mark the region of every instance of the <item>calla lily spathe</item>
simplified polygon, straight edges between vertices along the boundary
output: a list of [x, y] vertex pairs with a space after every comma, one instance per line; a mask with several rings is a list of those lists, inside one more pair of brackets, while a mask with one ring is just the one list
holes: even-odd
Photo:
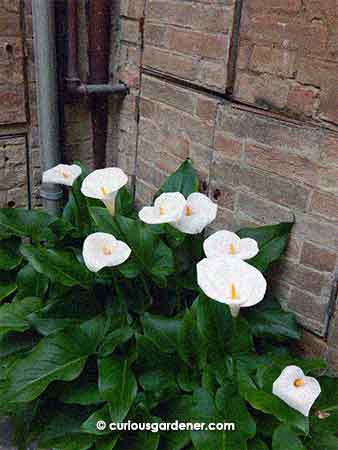
[[82, 170], [78, 165], [74, 164], [72, 165], [60, 164], [56, 166], [43, 172], [42, 181], [44, 183], [60, 184], [61, 185], [72, 186], [75, 181], [81, 174]]
[[266, 280], [258, 270], [240, 259], [232, 258], [205, 258], [197, 264], [197, 280], [199, 286], [208, 297], [216, 301], [229, 305], [232, 316], [235, 317], [238, 315], [240, 308], [253, 306], [263, 300], [267, 286]]
[[205, 254], [208, 258], [215, 257], [224, 257], [235, 258], [243, 260], [246, 260], [251, 258], [258, 254], [259, 250], [257, 242], [253, 239], [247, 238], [242, 239], [234, 233], [226, 230], [220, 230], [208, 237], [204, 242], [203, 246]]
[[130, 247], [124, 242], [116, 239], [113, 235], [101, 232], [97, 232], [90, 235], [85, 239], [83, 247], [83, 257], [86, 267], [92, 272], [97, 272], [105, 267], [111, 267], [119, 265], [126, 261], [129, 257], [131, 253]]
[[110, 168], [98, 169], [89, 174], [84, 180], [81, 187], [82, 194], [88, 197], [101, 200], [104, 203], [111, 215], [114, 215], [115, 211], [115, 199], [119, 190], [128, 183], [128, 176], [119, 168], [112, 167]]
[[273, 384], [273, 394], [277, 396], [291, 407], [306, 416], [308, 416], [311, 408], [313, 404], [322, 391], [319, 383], [315, 378], [311, 377], [305, 376], [301, 368], [294, 366], [288, 366], [283, 369], [280, 375]]
[[168, 193], [164, 193], [157, 197], [155, 201], [153, 206], [147, 206], [142, 208], [139, 213], [139, 219], [148, 224], [160, 224], [169, 223], [171, 224], [177, 222], [182, 216], [186, 203], [185, 197], [181, 193], [177, 192], [172, 192]]
[[217, 213], [217, 205], [210, 200], [206, 195], [197, 192], [189, 195], [186, 201], [186, 204], [181, 217], [178, 222], [172, 223], [173, 227], [184, 233], [191, 234], [197, 234], [202, 232], [205, 227], [215, 220]]

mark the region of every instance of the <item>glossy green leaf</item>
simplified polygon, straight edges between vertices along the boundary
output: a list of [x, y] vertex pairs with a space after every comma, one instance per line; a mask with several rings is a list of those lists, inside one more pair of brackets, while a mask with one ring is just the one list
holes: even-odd
[[[111, 434], [109, 427], [110, 421], [109, 407], [107, 403], [102, 407], [101, 407], [89, 416], [86, 421], [83, 422], [81, 426], [81, 430], [86, 433], [97, 435], [101, 436]], [[97, 424], [100, 421], [104, 421], [106, 425], [106, 429], [98, 429]]]
[[104, 339], [98, 350], [99, 357], [102, 358], [108, 356], [114, 352], [117, 346], [128, 341], [133, 335], [133, 331], [131, 327], [122, 327], [124, 328], [119, 328], [108, 334]]
[[272, 298], [266, 298], [264, 301], [252, 308], [247, 308], [248, 311], [244, 311], [244, 314], [249, 323], [251, 331], [255, 336], [260, 337], [268, 336], [276, 338], [281, 338], [300, 339], [301, 336], [300, 329], [295, 319], [294, 314], [283, 310], [278, 302]]
[[187, 309], [183, 318], [178, 335], [178, 351], [182, 359], [192, 368], [198, 367], [199, 369], [203, 369], [205, 367], [207, 355], [206, 352], [206, 345], [203, 339], [199, 328], [198, 327], [196, 314], [192, 310]]
[[85, 412], [79, 408], [75, 407], [66, 407], [68, 408], [60, 411], [55, 411], [55, 415], [45, 428], [39, 437], [39, 448], [49, 448], [67, 450], [87, 450], [91, 448], [95, 440], [95, 436], [84, 433], [80, 429], [82, 421], [84, 420]]
[[85, 406], [88, 405], [93, 405], [103, 403], [104, 401], [99, 391], [97, 383], [91, 382], [84, 383], [83, 380], [79, 379], [72, 383], [67, 383], [63, 391], [60, 396], [60, 400], [64, 403], [69, 404], [76, 404]]
[[16, 292], [17, 288], [17, 286], [15, 274], [6, 272], [1, 273], [0, 271], [0, 302], [1, 302], [12, 294]]
[[31, 296], [43, 298], [48, 288], [49, 282], [48, 277], [36, 271], [31, 264], [27, 264], [18, 272], [17, 276], [18, 294], [21, 297], [27, 297]]
[[6, 240], [0, 240], [0, 270], [3, 270], [7, 271], [15, 269], [19, 265], [22, 260], [22, 255], [18, 251], [21, 241], [22, 240], [13, 238]]
[[302, 443], [300, 439], [295, 432], [286, 425], [282, 424], [275, 430], [273, 434], [272, 445], [272, 450], [285, 450], [286, 448], [294, 450], [306, 450]]
[[123, 421], [132, 405], [137, 393], [137, 383], [134, 375], [132, 371], [128, 366], [128, 360], [122, 361], [108, 357], [108, 358], [98, 360], [99, 374], [99, 389], [102, 396], [104, 398], [110, 403], [109, 408], [112, 421], [117, 423]]
[[159, 190], [156, 195], [157, 196], [165, 192], [181, 192], [184, 196], [188, 196], [192, 193], [198, 191], [199, 187], [199, 180], [190, 160], [185, 160], [175, 172], [167, 178]]
[[17, 332], [24, 332], [30, 328], [30, 324], [27, 318], [29, 314], [41, 308], [42, 307], [42, 303], [41, 299], [32, 297], [30, 298], [26, 298], [18, 302], [14, 303], [10, 303], [0, 306], [0, 333]]
[[53, 281], [70, 287], [75, 286], [89, 287], [90, 283], [93, 278], [92, 273], [87, 270], [85, 266], [78, 261], [72, 252], [63, 250], [47, 249], [43, 247], [37, 247], [30, 245], [23, 245], [21, 248], [21, 252], [37, 272], [45, 275]]
[[123, 186], [118, 192], [115, 201], [115, 213], [116, 215], [120, 215], [128, 217], [131, 217], [135, 215], [134, 205], [134, 201], [132, 196], [127, 186]]
[[7, 401], [24, 402], [31, 401], [40, 395], [50, 383], [56, 380], [70, 381], [78, 377], [84, 366], [88, 356], [95, 351], [95, 346], [80, 329], [76, 328], [64, 332], [60, 332], [42, 339], [29, 355], [18, 362], [12, 369], [9, 377], [8, 388], [6, 397]]
[[279, 258], [282, 254], [286, 247], [293, 224], [293, 222], [286, 222], [275, 225], [271, 225], [254, 228], [248, 228], [240, 230], [237, 234], [242, 238], [247, 238], [247, 237], [255, 239], [258, 243], [259, 249], [259, 253], [253, 258], [247, 261], [248, 262], [259, 270], [265, 272], [271, 263]]
[[53, 239], [55, 236], [53, 232], [47, 227], [56, 219], [42, 211], [36, 210], [29, 210], [22, 208], [2, 208], [0, 211], [0, 236], [5, 237], [15, 236], [20, 237], [30, 237], [35, 241]]
[[163, 352], [176, 352], [178, 345], [178, 336], [181, 322], [177, 319], [158, 316], [147, 313], [146, 312], [142, 318], [142, 323], [144, 331], [145, 336], [149, 337]]

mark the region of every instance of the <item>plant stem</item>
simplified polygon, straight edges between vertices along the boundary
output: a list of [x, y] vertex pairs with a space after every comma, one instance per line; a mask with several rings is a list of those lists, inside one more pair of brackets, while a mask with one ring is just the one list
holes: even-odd
[[143, 274], [141, 272], [140, 277], [141, 281], [144, 289], [146, 293], [149, 300], [150, 306], [153, 304], [153, 298], [152, 296], [146, 280]]

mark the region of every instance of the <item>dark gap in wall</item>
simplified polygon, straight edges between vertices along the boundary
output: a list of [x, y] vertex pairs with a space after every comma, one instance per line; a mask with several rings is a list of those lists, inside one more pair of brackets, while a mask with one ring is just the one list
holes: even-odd
[[234, 11], [233, 26], [231, 34], [230, 46], [229, 53], [227, 73], [226, 89], [226, 93], [229, 97], [232, 95], [236, 79], [236, 73], [237, 59], [239, 46], [240, 34], [241, 20], [243, 4], [243, 0], [237, 0], [235, 6]]
[[232, 104], [233, 106], [243, 110], [284, 122], [298, 126], [302, 126], [306, 125], [311, 127], [325, 129], [338, 134], [338, 128], [333, 130], [330, 126], [323, 124], [323, 121], [306, 120], [302, 120], [295, 118], [289, 117], [280, 113], [263, 108], [239, 100], [226, 93], [219, 92], [187, 81], [169, 74], [157, 70], [141, 67], [141, 73], [175, 85], [183, 88], [192, 90], [192, 91], [216, 98]]

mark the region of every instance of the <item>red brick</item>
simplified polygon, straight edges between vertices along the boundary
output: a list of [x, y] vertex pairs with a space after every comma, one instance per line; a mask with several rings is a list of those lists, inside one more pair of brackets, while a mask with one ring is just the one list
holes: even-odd
[[221, 132], [216, 132], [215, 137], [215, 141], [214, 145], [216, 150], [221, 151], [225, 158], [235, 160], [240, 160], [243, 146], [242, 142], [234, 139]]
[[224, 51], [227, 43], [226, 36], [222, 34], [214, 35], [192, 31], [185, 31], [178, 29], [168, 29], [167, 39], [169, 48], [178, 52], [195, 56], [213, 58], [224, 58]]
[[261, 75], [251, 74], [239, 71], [237, 75], [234, 92], [234, 96], [246, 102], [274, 109], [282, 109], [286, 106], [289, 88], [288, 81], [277, 78], [265, 73]]
[[185, 89], [179, 88], [172, 84], [167, 83], [148, 76], [144, 76], [142, 84], [142, 96], [148, 98], [152, 99], [155, 101], [168, 104], [169, 105], [186, 112], [193, 113], [195, 106], [195, 99], [193, 94], [189, 91]]
[[164, 43], [166, 31], [166, 27], [159, 25], [150, 23], [146, 23], [144, 34], [144, 41], [146, 45], [148, 44], [153, 45], [158, 47], [162, 47]]
[[149, 67], [181, 77], [185, 79], [191, 80], [195, 80], [196, 78], [198, 67], [198, 63], [195, 59], [184, 56], [174, 55], [166, 51], [154, 48], [150, 46], [146, 46], [144, 50], [143, 62], [144, 66]]
[[297, 84], [292, 86], [289, 92], [287, 103], [288, 109], [298, 114], [314, 115], [316, 109], [318, 96], [318, 89], [311, 87], [307, 87]]
[[326, 316], [328, 309], [328, 304], [318, 301], [318, 297], [311, 295], [303, 290], [293, 288], [291, 292], [290, 298], [288, 302], [288, 306], [292, 311], [308, 318], [321, 324], [325, 322]]
[[224, 61], [220, 62], [203, 61], [200, 63], [198, 79], [199, 83], [206, 87], [209, 87], [217, 91], [221, 91], [222, 93], [225, 91], [226, 81], [226, 77], [227, 69]]
[[329, 81], [330, 85], [337, 77], [337, 64], [333, 62], [318, 60], [314, 63], [313, 58], [301, 56], [297, 62], [297, 81], [298, 81], [304, 84], [309, 84], [318, 87], [326, 86]]
[[[310, 209], [312, 213], [321, 215], [333, 221], [338, 221], [338, 199], [337, 195], [316, 191], [313, 195]], [[338, 185], [338, 178], [337, 183]]]
[[338, 124], [338, 94], [335, 83], [330, 86], [322, 89], [320, 95], [320, 116], [325, 120]]
[[326, 355], [327, 349], [327, 344], [324, 340], [305, 330], [303, 330], [301, 340], [296, 343], [296, 349], [300, 356], [305, 356], [308, 358], [320, 358], [324, 359]]
[[315, 163], [303, 157], [296, 155], [293, 153], [288, 153], [269, 148], [264, 148], [249, 144], [246, 148], [245, 153], [245, 159], [248, 164], [271, 172], [287, 178], [302, 180], [312, 186], [317, 185], [319, 180], [318, 167]]
[[123, 19], [121, 21], [121, 39], [125, 41], [136, 43], [138, 41], [139, 37], [139, 22], [135, 20]]
[[216, 118], [216, 114], [218, 102], [214, 99], [206, 96], [197, 96], [196, 101], [196, 115], [202, 120], [206, 122], [214, 123], [214, 122]]
[[275, 223], [283, 221], [288, 221], [292, 220], [292, 214], [290, 210], [286, 208], [266, 200], [247, 193], [241, 192], [238, 197], [237, 206], [237, 210], [242, 213], [258, 222], [263, 223]]
[[302, 6], [302, 0], [271, 0], [268, 2], [265, 0], [250, 0], [249, 7], [253, 10], [265, 11], [274, 10], [279, 10], [284, 11], [288, 13], [294, 13], [300, 10]]
[[310, 194], [310, 190], [300, 184], [292, 183], [279, 177], [270, 174], [264, 171], [248, 167], [242, 167], [241, 171], [242, 175], [241, 180], [241, 184], [251, 191], [266, 199], [278, 204], [302, 211], [306, 210], [307, 205]]
[[309, 242], [304, 242], [301, 258], [301, 264], [308, 266], [320, 271], [325, 272], [332, 272], [335, 268], [337, 261], [337, 255], [335, 252], [316, 246]]
[[249, 41], [240, 38], [238, 54], [236, 64], [238, 69], [246, 69], [248, 66], [252, 50], [252, 43]]

